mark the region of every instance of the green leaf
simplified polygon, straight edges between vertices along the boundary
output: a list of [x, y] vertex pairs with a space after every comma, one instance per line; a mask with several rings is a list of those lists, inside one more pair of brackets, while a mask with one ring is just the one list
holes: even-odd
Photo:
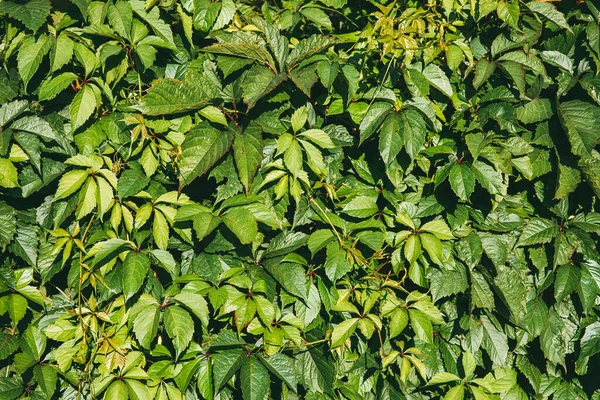
[[283, 382], [287, 384], [289, 388], [296, 392], [297, 380], [296, 372], [293, 359], [281, 353], [277, 353], [268, 357], [258, 356], [259, 360], [267, 367], [270, 372]]
[[534, 100], [522, 106], [517, 109], [517, 119], [525, 124], [536, 123], [546, 120], [552, 117], [553, 113], [551, 105], [549, 99], [534, 99]]
[[417, 338], [427, 343], [433, 343], [433, 330], [432, 326], [431, 321], [427, 315], [423, 311], [414, 309], [409, 309], [410, 324]]
[[572, 151], [574, 154], [590, 158], [592, 150], [596, 144], [600, 142], [600, 133], [597, 128], [597, 121], [600, 120], [600, 107], [594, 105], [590, 103], [576, 100], [559, 103], [558, 109], [561, 120], [566, 130], [572, 146]]
[[246, 42], [230, 42], [228, 43], [220, 43], [204, 47], [201, 51], [217, 54], [223, 54], [255, 60], [262, 64], [266, 64], [275, 69], [275, 62], [266, 48], [257, 44]]
[[324, 87], [329, 89], [335, 80], [338, 74], [339, 70], [339, 63], [335, 62], [331, 64], [328, 60], [324, 60], [318, 63], [317, 72], [320, 80]]
[[232, 349], [219, 352], [214, 356], [213, 370], [214, 382], [214, 387], [218, 390], [229, 381], [234, 374], [238, 371], [244, 362], [244, 359], [248, 357], [246, 353], [239, 349]]
[[[138, 341], [141, 346], [146, 349], [150, 348], [152, 342], [156, 336], [158, 331], [161, 311], [159, 305], [153, 297], [147, 294], [142, 294], [140, 299], [134, 306], [131, 313], [133, 321], [133, 330]], [[136, 313], [134, 317], [132, 316]]]
[[[19, 74], [20, 75], [25, 87], [37, 71], [43, 59], [50, 49], [51, 47], [51, 41], [49, 37], [45, 35], [41, 35], [37, 41], [31, 36], [24, 40], [22, 44], [17, 57]], [[5, 3], [0, 3], [1, 4], [7, 4]]]
[[114, 258], [122, 252], [129, 246], [131, 246], [131, 242], [123, 239], [117, 238], [113, 238], [102, 242], [96, 243], [92, 249], [93, 250], [89, 252], [89, 256], [94, 255], [92, 265], [99, 266], [108, 262]]
[[139, 0], [128, 0], [128, 2], [135, 13], [145, 22], [149, 25], [156, 35], [165, 41], [171, 48], [175, 48], [176, 46], [174, 42], [172, 30], [169, 25], [160, 18], [160, 7], [154, 7], [149, 10], [147, 10], [143, 1]]
[[245, 400], [264, 400], [269, 392], [270, 382], [270, 378], [267, 370], [263, 364], [256, 358], [252, 356], [249, 356], [244, 359], [240, 369], [240, 380], [243, 398]]
[[580, 358], [585, 357], [590, 357], [600, 352], [600, 322], [594, 322], [586, 327], [584, 334], [581, 339], [581, 343]]
[[357, 327], [359, 322], [359, 318], [351, 318], [340, 323], [335, 326], [331, 334], [331, 347], [336, 347], [340, 346], [353, 334]]
[[495, 365], [500, 366], [505, 365], [509, 349], [506, 335], [495, 327], [487, 316], [482, 316], [481, 320], [483, 328], [483, 338], [482, 345], [489, 355]]
[[44, 82], [40, 87], [38, 97], [40, 101], [44, 101], [51, 100], [67, 88], [77, 77], [77, 75], [71, 72], [64, 72], [49, 80]]
[[203, 108], [199, 111], [199, 114], [211, 122], [217, 123], [222, 125], [227, 126], [227, 120], [224, 113], [218, 108], [210, 105]]
[[336, 147], [329, 135], [324, 131], [320, 129], [309, 129], [299, 134], [298, 137], [305, 138], [312, 142], [318, 146], [324, 149], [330, 149]]
[[182, 160], [180, 166], [180, 188], [192, 182], [195, 178], [204, 174], [228, 151], [234, 136], [228, 129], [218, 130], [207, 123], [202, 123], [188, 133], [182, 145]]
[[293, 175], [295, 179], [302, 170], [302, 164], [303, 160], [302, 153], [302, 149], [300, 145], [298, 140], [293, 139], [284, 154], [284, 164]]
[[277, 257], [289, 254], [307, 244], [308, 240], [308, 236], [302, 232], [284, 231], [272, 239], [267, 250], [263, 254], [263, 258]]
[[382, 125], [380, 133], [379, 145], [379, 149], [382, 159], [386, 165], [390, 164], [397, 156], [402, 148], [404, 141], [403, 132], [400, 127], [402, 122], [400, 114], [396, 113], [392, 113], [387, 116]]
[[74, 47], [74, 43], [64, 31], [57, 36], [55, 46], [51, 50], [51, 67], [50, 72], [55, 72], [59, 70], [71, 60], [73, 53]]
[[387, 102], [376, 102], [371, 105], [362, 120], [360, 124], [360, 144], [364, 143], [380, 126], [387, 116], [392, 108], [392, 105]]
[[138, 105], [130, 106], [134, 109], [144, 114], [154, 116], [159, 115], [172, 114], [199, 109], [205, 107], [209, 102], [209, 93], [207, 89], [203, 87], [201, 81], [194, 84], [193, 80], [197, 77], [189, 74], [183, 82], [173, 79], [160, 79], [154, 83]]
[[118, 35], [119, 34], [122, 38], [130, 39], [130, 35], [133, 18], [133, 11], [131, 5], [127, 2], [123, 1], [119, 1], [114, 5], [110, 5], [108, 8], [108, 12], [107, 14], [109, 23]]
[[434, 263], [441, 266], [443, 263], [442, 257], [443, 247], [441, 241], [435, 236], [427, 233], [423, 233], [418, 235], [422, 246], [426, 251], [429, 256]]
[[169, 238], [169, 225], [164, 215], [159, 211], [155, 209], [154, 216], [152, 226], [152, 231], [154, 240], [156, 245], [159, 249], [166, 250], [168, 246]]
[[554, 221], [541, 218], [532, 218], [523, 230], [521, 235], [517, 243], [517, 246], [523, 246], [546, 243], [550, 242], [553, 238], [557, 236], [559, 232], [558, 226]]
[[51, 11], [51, 4], [49, 0], [30, 0], [22, 4], [6, 1], [0, 3], [0, 14], [8, 14], [9, 16], [18, 20], [22, 23], [29, 29], [35, 32], [43, 25]]
[[411, 159], [414, 159], [424, 146], [426, 138], [426, 128], [424, 119], [419, 112], [411, 109], [407, 109], [402, 111], [400, 114], [402, 122], [400, 126], [403, 133], [405, 149]]
[[16, 232], [16, 225], [15, 210], [4, 202], [0, 202], [0, 248], [4, 251], [6, 247], [12, 240]]
[[328, 16], [324, 11], [319, 8], [315, 7], [303, 7], [300, 9], [300, 13], [313, 22], [317, 25], [323, 27], [327, 29], [332, 29], [332, 25], [331, 21]]
[[436, 64], [431, 63], [423, 70], [423, 74], [428, 81], [433, 86], [445, 95], [449, 97], [452, 97], [454, 93], [452, 86], [446, 74]]
[[125, 400], [129, 399], [128, 389], [127, 386], [123, 380], [115, 380], [108, 388], [105, 393], [104, 398], [109, 399], [121, 400]]
[[0, 398], [10, 400], [18, 398], [22, 393], [24, 389], [22, 378], [18, 375], [8, 377], [0, 377]]
[[475, 73], [472, 84], [475, 89], [479, 89], [493, 74], [496, 68], [495, 62], [482, 58], [477, 63], [475, 69]]
[[263, 261], [263, 266], [286, 291], [302, 299], [306, 300], [307, 292], [305, 273], [304, 269], [299, 265], [287, 262], [281, 262], [281, 259], [275, 258]]
[[464, 164], [455, 163], [450, 170], [449, 180], [451, 187], [454, 192], [461, 200], [468, 201], [470, 197], [474, 190], [475, 184], [475, 177], [471, 169], [468, 165]]
[[150, 261], [147, 255], [144, 252], [130, 251], [127, 255], [123, 263], [122, 270], [123, 289], [126, 301], [127, 300], [137, 293], [147, 276], [150, 265]]
[[258, 228], [256, 219], [249, 211], [240, 207], [229, 209], [222, 217], [223, 223], [233, 232], [242, 244], [248, 244], [258, 239]]
[[527, 7], [532, 11], [541, 16], [548, 19], [553, 22], [560, 27], [567, 30], [567, 31], [572, 32], [565, 17], [563, 13], [559, 12], [553, 4], [545, 2], [532, 1], [527, 3]]
[[378, 207], [376, 202], [376, 198], [369, 196], [356, 196], [349, 202], [343, 207], [342, 212], [356, 218], [367, 218], [372, 216], [378, 212]]
[[57, 379], [57, 374], [55, 369], [49, 366], [45, 365], [35, 365], [33, 369], [33, 376], [38, 385], [42, 391], [48, 398], [52, 398], [53, 395], [56, 389]]
[[165, 329], [168, 335], [172, 340], [178, 356], [187, 348], [191, 341], [194, 333], [194, 323], [191, 317], [187, 311], [180, 307], [174, 305], [167, 307], [164, 311], [164, 323]]
[[581, 181], [580, 173], [577, 169], [573, 168], [560, 164], [559, 165], [558, 180], [555, 194], [553, 198], [560, 199], [567, 196], [574, 191], [578, 186]]
[[86, 84], [78, 91], [73, 100], [70, 107], [70, 119], [74, 130], [82, 126], [92, 115], [97, 107], [96, 98], [94, 91], [90, 85]]
[[187, 291], [184, 290], [172, 298], [187, 308], [195, 315], [200, 319], [204, 326], [208, 326], [209, 322], [209, 312], [208, 305], [205, 299], [199, 294]]
[[119, 177], [117, 186], [117, 190], [120, 198], [126, 198], [134, 195], [141, 191], [145, 186], [149, 183], [150, 179], [141, 169], [137, 168], [134, 168], [123, 171]]
[[327, 246], [327, 257], [326, 261], [324, 265], [325, 272], [327, 276], [332, 282], [336, 282], [345, 275], [352, 270], [352, 266], [350, 264], [348, 260], [347, 252], [343, 249], [341, 249], [337, 243], [332, 243]]
[[554, 286], [555, 301], [560, 302], [576, 290], [579, 284], [581, 277], [581, 270], [573, 264], [567, 264], [557, 268]]
[[519, 26], [518, 26], [520, 10], [518, 1], [514, 1], [510, 2], [505, 0], [501, 0], [498, 2], [497, 11], [498, 17], [505, 22], [512, 28], [519, 31]]

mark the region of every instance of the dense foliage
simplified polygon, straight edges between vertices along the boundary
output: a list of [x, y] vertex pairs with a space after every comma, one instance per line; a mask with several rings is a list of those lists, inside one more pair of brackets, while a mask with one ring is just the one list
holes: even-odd
[[89, 1], [12, 0], [0, 2], [0, 250], [0, 398], [213, 399], [547, 399], [600, 399], [600, 256], [597, 249], [600, 227], [600, 5], [599, 1], [405, 0], [385, 3], [339, 0], [131, 0]]

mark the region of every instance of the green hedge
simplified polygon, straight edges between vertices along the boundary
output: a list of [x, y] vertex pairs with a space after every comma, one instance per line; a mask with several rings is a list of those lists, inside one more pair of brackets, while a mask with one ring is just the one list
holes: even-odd
[[331, 0], [109, 0], [13, 0], [0, 2], [0, 316], [0, 399], [314, 399], [600, 399], [600, 301], [600, 257], [597, 250], [600, 228], [600, 1], [562, 1], [476, 0], [402, 0], [394, 2]]

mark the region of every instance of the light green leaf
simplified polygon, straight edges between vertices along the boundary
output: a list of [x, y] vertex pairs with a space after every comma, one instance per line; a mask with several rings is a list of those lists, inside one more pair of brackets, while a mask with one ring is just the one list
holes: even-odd
[[331, 347], [337, 347], [343, 344], [354, 332], [360, 320], [359, 318], [351, 318], [340, 323], [335, 326], [332, 332], [331, 337]]
[[437, 220], [430, 221], [420, 226], [419, 230], [431, 233], [435, 235], [438, 239], [442, 240], [446, 240], [453, 239], [454, 237], [450, 229], [444, 220], [439, 219]]
[[58, 186], [55, 196], [55, 200], [59, 200], [68, 197], [80, 188], [89, 176], [89, 172], [85, 170], [75, 170], [66, 173], [60, 180]]
[[227, 126], [227, 120], [224, 113], [218, 108], [213, 106], [206, 106], [199, 111], [199, 114], [211, 122], [217, 123], [222, 125]]
[[19, 51], [17, 59], [18, 63], [18, 70], [25, 87], [37, 71], [43, 59], [50, 49], [51, 47], [51, 39], [46, 35], [41, 35], [36, 42], [34, 37], [30, 36], [24, 40]]
[[376, 198], [371, 196], [356, 196], [349, 202], [343, 207], [342, 212], [356, 218], [367, 218], [372, 216], [378, 212], [378, 207], [376, 202]]
[[74, 130], [82, 126], [92, 115], [97, 106], [95, 93], [90, 84], [86, 84], [78, 91], [73, 100], [70, 107], [70, 119]]
[[443, 398], [443, 400], [463, 400], [464, 398], [465, 386], [463, 385], [460, 385], [453, 387], [449, 390], [448, 391]]
[[164, 215], [160, 211], [156, 210], [154, 212], [154, 217], [152, 227], [153, 236], [155, 243], [159, 249], [166, 250], [168, 246], [169, 238], [169, 225]]
[[308, 129], [297, 136], [305, 138], [309, 140], [318, 146], [324, 149], [328, 149], [336, 147], [330, 137], [327, 133], [320, 129]]
[[128, 389], [126, 384], [121, 380], [115, 380], [108, 388], [104, 396], [105, 399], [125, 400], [129, 399]]
[[19, 186], [18, 179], [18, 172], [16, 168], [12, 162], [7, 159], [0, 158], [0, 186], [7, 188], [14, 188]]
[[142, 294], [140, 299], [134, 306], [132, 310], [132, 314], [137, 313], [133, 319], [133, 331], [140, 345], [146, 349], [150, 349], [151, 344], [158, 332], [160, 317], [160, 309], [159, 305], [151, 295], [146, 294]]
[[452, 382], [459, 381], [462, 379], [461, 378], [454, 374], [447, 372], [439, 372], [433, 376], [429, 381], [428, 384], [429, 386], [442, 384]]
[[252, 213], [245, 209], [240, 207], [229, 209], [222, 217], [222, 221], [236, 236], [242, 244], [248, 244], [258, 239], [258, 229], [257, 222]]

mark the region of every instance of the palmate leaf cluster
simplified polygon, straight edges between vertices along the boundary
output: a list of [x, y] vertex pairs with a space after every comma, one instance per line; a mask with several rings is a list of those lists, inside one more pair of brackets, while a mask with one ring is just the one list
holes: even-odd
[[600, 223], [600, 5], [597, 0], [573, 1], [464, 0], [369, 2], [288, 0], [258, 2], [242, 0], [131, 0], [89, 1], [12, 0], [0, 2], [0, 250], [0, 399], [32, 398], [179, 399], [600, 399], [599, 239]]

